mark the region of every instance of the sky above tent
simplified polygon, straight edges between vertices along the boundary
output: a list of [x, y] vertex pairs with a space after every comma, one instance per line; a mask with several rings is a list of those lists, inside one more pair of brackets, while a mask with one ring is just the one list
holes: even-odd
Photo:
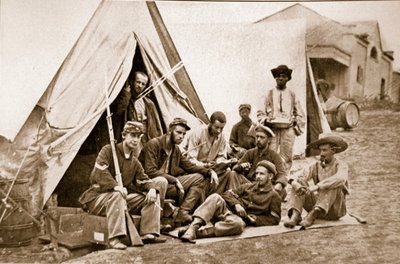
[[[9, 138], [17, 132], [44, 91], [95, 10], [100, 0], [83, 0], [79, 1], [63, 0], [1, 0], [1, 83], [0, 112], [3, 116], [0, 120], [0, 134]], [[217, 2], [171, 2], [158, 2], [160, 11], [166, 23], [229, 23], [252, 22], [273, 14], [297, 2]], [[399, 35], [396, 29], [400, 22], [400, 1], [374, 1], [330, 2], [300, 2], [322, 15], [340, 22], [345, 22], [365, 20], [375, 20], [379, 22], [381, 34], [385, 45], [385, 50], [394, 50], [394, 69], [400, 69], [400, 46]], [[13, 113], [8, 115], [2, 113]]]

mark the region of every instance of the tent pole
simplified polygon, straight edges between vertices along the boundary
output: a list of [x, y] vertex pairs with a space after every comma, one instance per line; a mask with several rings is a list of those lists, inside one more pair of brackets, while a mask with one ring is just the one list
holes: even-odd
[[[149, 11], [157, 32], [162, 44], [171, 68], [176, 65], [182, 61], [172, 39], [162, 18], [158, 8], [154, 1], [150, 2], [146, 2]], [[184, 65], [182, 69], [175, 72], [175, 76], [178, 83], [179, 87], [191, 100], [193, 106], [199, 118], [205, 123], [209, 123], [209, 119], [205, 110], [196, 91], [190, 78]]]

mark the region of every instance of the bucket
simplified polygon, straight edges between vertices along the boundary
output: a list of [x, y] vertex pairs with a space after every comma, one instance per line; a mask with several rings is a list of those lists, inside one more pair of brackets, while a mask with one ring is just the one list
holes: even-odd
[[341, 127], [347, 129], [351, 129], [357, 126], [360, 116], [360, 112], [359, 108], [355, 103], [335, 98], [331, 99], [331, 98], [326, 101], [327, 115], [327, 119], [331, 129], [335, 129]]
[[[0, 247], [14, 247], [23, 246], [29, 244], [36, 235], [38, 230], [32, 220], [32, 219], [26, 212], [31, 213], [31, 196], [29, 192], [28, 183], [28, 179], [17, 179], [14, 184], [9, 196], [10, 200], [7, 202], [11, 207], [6, 207], [4, 203], [0, 203], [0, 216], [4, 214], [3, 218], [0, 224]], [[0, 179], [0, 188], [2, 192], [0, 192], [0, 200], [4, 199], [12, 183], [12, 180]]]

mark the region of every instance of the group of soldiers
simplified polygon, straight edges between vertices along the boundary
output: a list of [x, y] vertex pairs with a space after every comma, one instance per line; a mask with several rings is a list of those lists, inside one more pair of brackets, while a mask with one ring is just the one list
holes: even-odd
[[[122, 90], [124, 107], [119, 108], [127, 112], [136, 112], [136, 119], [132, 116], [125, 122], [121, 133], [122, 141], [116, 144], [115, 150], [123, 182], [123, 188], [118, 184], [115, 178], [116, 169], [113, 161], [113, 150], [111, 145], [105, 145], [99, 153], [90, 177], [91, 187], [81, 195], [79, 201], [90, 214], [107, 216], [110, 247], [116, 249], [126, 249], [123, 239], [127, 234], [125, 208], [132, 214], [141, 214], [139, 233], [144, 243], [166, 242], [159, 234], [179, 227], [179, 236], [184, 241], [191, 241], [200, 237], [233, 235], [240, 234], [246, 226], [279, 225], [281, 218], [281, 203], [288, 198], [289, 203], [288, 220], [284, 222], [284, 226], [292, 228], [297, 225], [309, 228], [317, 218], [337, 220], [346, 214], [345, 197], [348, 192], [347, 182], [348, 172], [347, 165], [335, 157], [335, 153], [343, 151], [347, 148], [347, 144], [341, 137], [331, 134], [321, 134], [319, 140], [311, 143], [308, 147], [320, 150], [320, 160], [295, 177], [290, 175], [295, 137], [301, 134], [304, 128], [305, 118], [302, 110], [294, 93], [286, 88], [286, 84], [291, 78], [292, 70], [283, 64], [271, 70], [277, 86], [267, 92], [265, 108], [257, 112], [258, 123], [254, 123], [250, 118], [251, 105], [243, 104], [238, 107], [242, 120], [232, 128], [230, 140], [226, 140], [222, 132], [227, 122], [226, 116], [220, 111], [214, 112], [210, 117], [210, 123], [192, 130], [185, 119], [177, 117], [169, 124], [167, 133], [153, 137], [148, 132], [156, 130], [152, 111], [145, 109], [149, 102], [138, 103], [133, 99], [129, 98], [130, 88]], [[172, 214], [173, 224], [161, 224], [165, 199], [173, 200], [177, 211]], [[148, 82], [146, 73], [138, 72], [133, 82], [134, 91], [139, 94]], [[309, 213], [302, 219], [303, 207]], [[292, 186], [287, 198], [287, 185]], [[211, 228], [205, 229], [201, 227], [206, 225]], [[134, 109], [128, 111], [129, 104]]]

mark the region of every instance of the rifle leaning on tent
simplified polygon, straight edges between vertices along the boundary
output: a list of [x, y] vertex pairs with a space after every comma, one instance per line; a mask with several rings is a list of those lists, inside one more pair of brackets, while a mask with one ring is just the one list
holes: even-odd
[[[116, 151], [114, 135], [111, 117], [111, 113], [109, 104], [108, 99], [107, 89], [105, 85], [105, 94], [107, 113], [107, 122], [109, 134], [111, 147], [112, 151], [114, 166], [115, 167], [116, 179], [118, 186], [123, 187], [123, 183], [121, 174], [119, 166], [118, 159]], [[132, 246], [142, 246], [144, 245], [136, 228], [132, 218], [128, 211], [127, 205], [125, 205], [125, 215], [128, 234]]]

